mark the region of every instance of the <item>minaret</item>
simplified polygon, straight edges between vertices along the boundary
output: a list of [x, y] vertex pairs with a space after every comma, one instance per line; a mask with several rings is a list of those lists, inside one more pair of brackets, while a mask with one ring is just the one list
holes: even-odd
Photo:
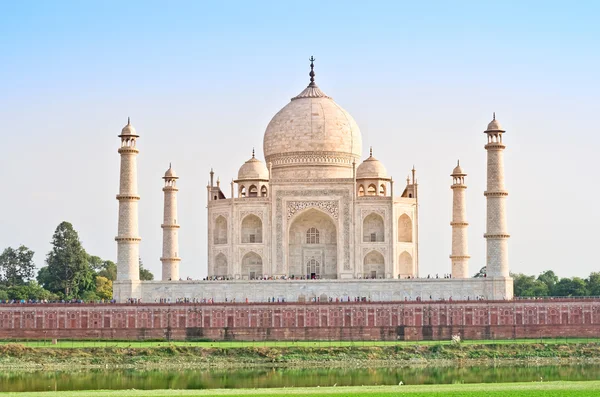
[[178, 189], [176, 185], [177, 177], [170, 164], [163, 178], [165, 182], [163, 189], [164, 195], [164, 218], [161, 227], [163, 230], [163, 253], [160, 259], [162, 263], [162, 281], [173, 280], [179, 280], [179, 263], [182, 259], [178, 257], [178, 230], [180, 226], [177, 223], [177, 195]]
[[128, 123], [122, 130], [119, 136], [121, 139], [121, 147], [117, 150], [121, 157], [120, 172], [120, 186], [119, 193], [116, 197], [119, 203], [118, 235], [115, 239], [117, 242], [117, 280], [139, 280], [139, 244], [141, 240], [138, 231], [138, 202], [140, 198], [138, 194], [137, 173], [137, 156], [139, 152], [136, 146], [136, 141], [138, 137], [136, 131], [128, 118]]
[[484, 193], [487, 200], [487, 224], [485, 236], [487, 243], [487, 259], [486, 263], [487, 269], [487, 277], [509, 277], [508, 254], [507, 246], [509, 235], [507, 231], [507, 225], [505, 203], [508, 193], [505, 189], [504, 180], [504, 168], [503, 153], [505, 146], [503, 143], [503, 135], [504, 131], [497, 120], [494, 113], [493, 120], [489, 123], [486, 131], [483, 132], [487, 134], [487, 144], [484, 146], [487, 151], [487, 189]]
[[452, 228], [452, 251], [450, 256], [452, 269], [451, 272], [453, 278], [469, 278], [468, 262], [470, 257], [468, 254], [468, 234], [467, 232], [468, 224], [466, 220], [466, 191], [467, 187], [465, 183], [465, 177], [468, 175], [461, 169], [459, 161], [451, 175], [452, 179], [452, 183], [451, 187], [453, 194], [452, 220], [450, 224]]

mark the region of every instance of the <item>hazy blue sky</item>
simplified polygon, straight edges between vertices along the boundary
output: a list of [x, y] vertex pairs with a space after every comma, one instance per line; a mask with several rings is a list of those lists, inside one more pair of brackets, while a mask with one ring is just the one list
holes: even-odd
[[115, 260], [116, 252], [119, 133], [129, 115], [139, 134], [139, 166], [141, 257], [146, 265], [160, 278], [162, 202], [162, 176], [171, 160], [180, 177], [179, 203], [181, 276], [199, 277], [206, 275], [206, 184], [211, 166], [226, 185], [255, 148], [262, 160], [262, 136], [271, 117], [308, 84], [308, 56], [316, 56], [317, 84], [353, 115], [362, 130], [364, 156], [370, 145], [396, 181], [401, 182], [415, 163], [421, 188], [420, 258], [422, 274], [450, 272], [451, 171], [459, 157], [466, 171], [471, 267], [472, 274], [485, 262], [485, 171], [484, 130], [494, 110], [505, 129], [511, 271], [535, 274], [550, 268], [562, 276], [585, 276], [600, 269], [598, 257], [600, 213], [599, 206], [600, 96], [600, 2], [415, 2], [285, 1], [269, 2], [1, 1], [0, 6], [0, 174], [2, 178], [0, 247], [25, 244], [36, 252], [35, 263], [42, 267], [54, 229], [62, 220], [73, 222], [88, 253]]

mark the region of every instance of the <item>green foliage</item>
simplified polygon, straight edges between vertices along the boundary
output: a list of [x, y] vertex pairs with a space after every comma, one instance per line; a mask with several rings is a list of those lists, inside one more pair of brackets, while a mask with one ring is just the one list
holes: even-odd
[[571, 278], [573, 279], [566, 278], [562, 278], [556, 285], [554, 289], [554, 296], [587, 296], [588, 294], [586, 283], [583, 279], [576, 277]]
[[514, 281], [514, 295], [517, 297], [538, 297], [555, 296], [560, 297], [583, 296], [600, 296], [600, 272], [593, 272], [585, 280], [578, 277], [559, 279], [553, 271], [548, 270], [541, 273], [538, 277], [521, 274], [510, 274]]
[[524, 297], [540, 297], [549, 295], [549, 291], [547, 285], [543, 282], [533, 276], [529, 276], [522, 274], [511, 274], [514, 281], [514, 292], [515, 296]]
[[105, 277], [97, 275], [95, 281], [96, 285], [96, 289], [95, 293], [99, 299], [111, 300], [113, 295], [112, 290], [113, 285], [112, 280], [110, 280]]
[[103, 262], [101, 269], [97, 273], [98, 276], [101, 276], [111, 281], [115, 281], [117, 276], [117, 267], [115, 263], [109, 260], [107, 260]]
[[592, 272], [588, 278], [586, 279], [587, 289], [589, 294], [593, 296], [600, 296], [600, 272]]
[[472, 277], [477, 278], [481, 278], [486, 277], [487, 269], [487, 268], [488, 267], [484, 266]]
[[148, 270], [143, 267], [143, 263], [140, 257], [139, 259], [139, 264], [140, 280], [147, 281], [155, 280], [154, 279], [154, 275]]
[[537, 280], [542, 282], [547, 286], [548, 294], [551, 295], [554, 293], [554, 289], [556, 284], [559, 280], [558, 276], [551, 270], [547, 270], [543, 272], [538, 276]]
[[6, 248], [0, 256], [0, 284], [7, 286], [23, 285], [30, 279], [34, 277], [35, 273], [35, 266], [33, 262], [33, 258], [34, 252], [23, 245], [22, 245], [15, 249], [11, 247]]
[[6, 299], [17, 300], [56, 300], [60, 298], [55, 294], [54, 294], [40, 286], [36, 281], [30, 281], [23, 285], [19, 285], [11, 286], [6, 289], [7, 297]]
[[48, 253], [46, 261], [47, 267], [43, 274], [44, 277], [38, 278], [43, 283], [45, 288], [53, 292], [63, 292], [66, 297], [80, 298], [84, 291], [95, 289], [94, 274], [89, 263], [87, 254], [82, 246], [77, 233], [71, 224], [63, 221], [56, 229], [52, 241], [52, 250]]

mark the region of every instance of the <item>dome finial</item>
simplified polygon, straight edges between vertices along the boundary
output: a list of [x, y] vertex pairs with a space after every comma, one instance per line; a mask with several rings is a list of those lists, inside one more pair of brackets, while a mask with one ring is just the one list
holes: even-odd
[[497, 113], [493, 112], [493, 120], [496, 120], [496, 114]]
[[252, 158], [255, 158], [255, 150], [253, 147], [252, 152]]
[[173, 168], [172, 167], [172, 163], [170, 161], [169, 165], [169, 169]]
[[314, 76], [315, 78], [314, 67], [314, 63], [315, 59], [314, 56], [311, 56], [309, 60], [311, 62], [310, 65], [311, 70], [309, 74], [310, 78], [310, 82], [309, 86], [316, 86], [315, 81]]
[[457, 162], [457, 166], [460, 166], [460, 161], [458, 158]]
[[370, 157], [373, 157], [373, 150], [371, 145], [370, 148]]
[[130, 117], [128, 117], [128, 120], [127, 125], [131, 125], [130, 122]]

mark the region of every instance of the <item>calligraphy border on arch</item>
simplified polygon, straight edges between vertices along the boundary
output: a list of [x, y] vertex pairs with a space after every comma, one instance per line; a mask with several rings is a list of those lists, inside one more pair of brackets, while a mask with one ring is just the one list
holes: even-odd
[[[343, 233], [344, 239], [343, 243], [344, 253], [344, 270], [350, 270], [350, 210], [349, 206], [350, 192], [346, 189], [322, 189], [320, 190], [285, 190], [276, 192], [275, 205], [276, 217], [275, 215], [276, 223], [275, 227], [276, 233], [277, 267], [277, 271], [281, 272], [283, 264], [283, 197], [312, 197], [336, 195], [341, 196], [341, 200], [343, 205]], [[313, 199], [308, 201], [318, 201]]]

